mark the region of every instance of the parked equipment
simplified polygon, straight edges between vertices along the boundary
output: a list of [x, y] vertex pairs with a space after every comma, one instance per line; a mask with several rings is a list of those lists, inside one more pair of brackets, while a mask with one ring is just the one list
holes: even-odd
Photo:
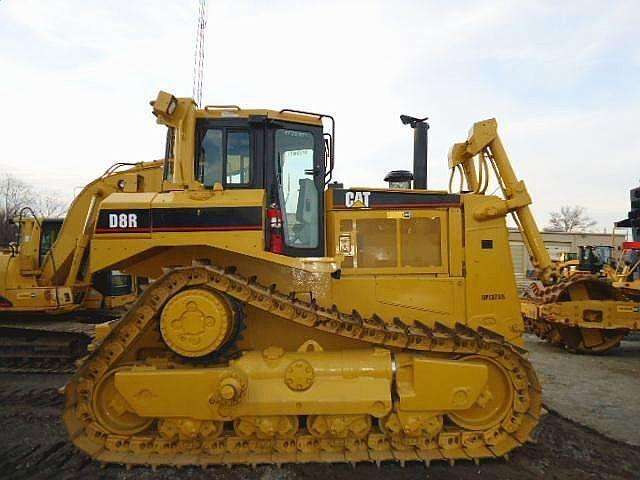
[[640, 301], [640, 186], [630, 190], [630, 202], [631, 208], [626, 219], [616, 222], [615, 226], [618, 228], [627, 228], [631, 229], [632, 237], [632, 241], [624, 242], [616, 267], [614, 278], [614, 286], [633, 299]]
[[56, 362], [64, 365], [84, 354], [94, 332], [95, 324], [114, 318], [123, 312], [123, 308], [137, 297], [139, 278], [113, 268], [92, 270], [89, 264], [89, 247], [99, 206], [102, 200], [115, 191], [127, 195], [140, 192], [161, 190], [162, 174], [162, 161], [136, 164], [125, 170], [117, 170], [124, 165], [115, 165], [102, 176], [88, 185], [77, 195], [64, 219], [37, 218], [29, 208], [22, 209], [16, 221], [18, 229], [17, 241], [9, 245], [9, 249], [0, 253], [0, 360], [3, 366], [34, 368], [37, 363], [50, 368]]
[[[325, 115], [296, 111], [245, 110], [234, 106], [198, 108], [192, 100], [161, 92], [152, 104], [158, 123], [169, 126], [165, 181], [160, 193], [112, 193], [101, 202], [89, 254], [91, 270], [120, 269], [156, 279], [94, 350], [67, 385], [64, 421], [74, 444], [95, 460], [132, 465], [241, 464], [300, 462], [475, 460], [502, 456], [527, 441], [540, 416], [541, 394], [536, 374], [520, 348], [523, 327], [511, 262], [505, 215], [513, 211], [524, 225], [533, 221], [524, 184], [516, 180], [496, 131], [495, 119], [475, 124], [468, 141], [453, 146], [450, 167], [463, 171], [475, 192], [456, 194], [418, 189], [346, 188], [330, 181], [334, 166], [333, 118]], [[483, 194], [487, 163], [495, 166], [506, 188], [506, 199]], [[478, 154], [488, 155], [478, 178], [472, 159]], [[426, 183], [426, 169], [422, 164], [412, 179], [418, 185]], [[426, 139], [420, 138], [416, 148], [426, 148]], [[323, 119], [332, 127], [323, 132]]]
[[[616, 348], [628, 333], [640, 330], [640, 281], [634, 280], [637, 275], [638, 256], [635, 247], [640, 245], [635, 242], [625, 242], [619, 255], [614, 255], [614, 246], [579, 246], [577, 259], [560, 266], [561, 276], [543, 286], [533, 284], [522, 300], [522, 311], [527, 330], [548, 341], [574, 353], [602, 354]], [[631, 191], [632, 207], [628, 220], [617, 222], [616, 227], [634, 227], [637, 222], [633, 203], [638, 201], [634, 193], [639, 188]]]

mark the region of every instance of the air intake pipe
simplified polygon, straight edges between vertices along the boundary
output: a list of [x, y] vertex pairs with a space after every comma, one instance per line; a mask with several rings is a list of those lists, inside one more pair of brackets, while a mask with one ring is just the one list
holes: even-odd
[[427, 189], [428, 135], [429, 125], [426, 121], [428, 117], [420, 119], [405, 115], [401, 115], [400, 118], [403, 124], [410, 125], [414, 132], [413, 170], [414, 184], [414, 189]]

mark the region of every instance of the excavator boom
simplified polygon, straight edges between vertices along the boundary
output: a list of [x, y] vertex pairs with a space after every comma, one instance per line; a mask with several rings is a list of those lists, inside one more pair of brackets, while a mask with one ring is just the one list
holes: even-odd
[[161, 190], [163, 161], [128, 165], [124, 171], [118, 164], [89, 184], [75, 197], [64, 219], [44, 219], [26, 215], [26, 208], [18, 219], [20, 239], [9, 251], [0, 253], [0, 335], [2, 339], [0, 350], [0, 362], [7, 367], [32, 368], [33, 363], [43, 364], [46, 369], [51, 369], [53, 363], [68, 366], [68, 362], [86, 353], [86, 348], [94, 333], [94, 324], [117, 317], [125, 304], [134, 302], [140, 279], [113, 269], [91, 270], [89, 259], [89, 249], [100, 204], [109, 195], [114, 192], [131, 193]]

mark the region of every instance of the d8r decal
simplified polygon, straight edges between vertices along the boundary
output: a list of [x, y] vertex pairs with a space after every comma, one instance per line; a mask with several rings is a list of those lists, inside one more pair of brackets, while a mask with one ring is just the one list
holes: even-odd
[[135, 209], [113, 210], [100, 210], [96, 227], [96, 233], [143, 233], [150, 232], [151, 226], [151, 215], [149, 209]]
[[119, 213], [121, 214], [113, 213], [108, 214], [109, 222], [109, 228], [138, 228], [138, 219], [136, 213]]

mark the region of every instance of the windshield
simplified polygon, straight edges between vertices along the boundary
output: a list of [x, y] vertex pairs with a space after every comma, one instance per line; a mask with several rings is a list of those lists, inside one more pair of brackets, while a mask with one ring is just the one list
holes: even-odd
[[116, 270], [111, 271], [110, 279], [109, 292], [111, 296], [117, 296], [130, 294], [133, 290], [132, 285], [132, 276], [122, 271]]
[[43, 265], [44, 259], [51, 249], [57, 238], [63, 222], [62, 220], [46, 220], [42, 222], [42, 228], [40, 246], [40, 265]]

